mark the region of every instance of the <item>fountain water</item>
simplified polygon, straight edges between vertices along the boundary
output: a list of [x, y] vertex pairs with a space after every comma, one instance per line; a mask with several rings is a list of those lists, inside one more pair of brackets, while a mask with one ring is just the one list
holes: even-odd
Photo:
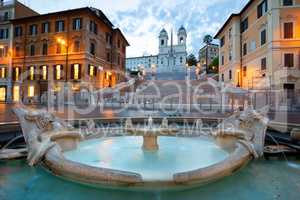
[[156, 151], [159, 149], [158, 140], [158, 136], [174, 136], [179, 131], [176, 129], [169, 129], [168, 126], [168, 119], [164, 118], [160, 127], [154, 125], [153, 118], [150, 116], [148, 119], [147, 124], [146, 126], [141, 128], [139, 127], [128, 126], [124, 130], [130, 135], [141, 136], [143, 137], [143, 147], [142, 145], [143, 150], [148, 151]]
[[[21, 123], [29, 154], [28, 159], [29, 164], [33, 165], [43, 161], [45, 167], [57, 175], [86, 184], [130, 187], [157, 188], [176, 186], [202, 184], [230, 175], [242, 167], [254, 157], [261, 156], [266, 126], [266, 121], [263, 115], [250, 109], [242, 113], [237, 113], [220, 125], [218, 130], [211, 136], [192, 137], [173, 137], [182, 129], [174, 129], [169, 127], [167, 119], [163, 119], [160, 125], [155, 124], [153, 118], [149, 117], [146, 125], [142, 127], [135, 125], [130, 119], [126, 119], [124, 130], [128, 136], [89, 139], [80, 141], [80, 135], [75, 130], [70, 130], [54, 116], [46, 111], [40, 110], [35, 111], [19, 108], [16, 113]], [[225, 146], [215, 141], [230, 140], [229, 146]], [[200, 127], [202, 122], [198, 121], [195, 126]], [[230, 126], [234, 128], [228, 130]]]

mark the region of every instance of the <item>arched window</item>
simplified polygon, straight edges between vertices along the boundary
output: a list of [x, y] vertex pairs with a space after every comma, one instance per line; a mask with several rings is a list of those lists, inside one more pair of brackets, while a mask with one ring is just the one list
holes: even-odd
[[164, 40], [161, 40], [161, 46], [165, 45], [164, 44]]
[[184, 41], [184, 38], [182, 36], [180, 39], [180, 43], [181, 45]]

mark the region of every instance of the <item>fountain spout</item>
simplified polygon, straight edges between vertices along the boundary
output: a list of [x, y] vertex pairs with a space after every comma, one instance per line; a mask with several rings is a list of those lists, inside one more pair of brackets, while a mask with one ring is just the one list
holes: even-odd
[[176, 136], [178, 129], [176, 129], [168, 128], [168, 123], [167, 119], [164, 119], [161, 126], [155, 126], [152, 117], [148, 117], [148, 124], [141, 128], [137, 127], [129, 126], [130, 127], [125, 127], [126, 132], [130, 135], [141, 136], [143, 137], [143, 147], [142, 145], [143, 150], [148, 151], [156, 151], [159, 149], [158, 140], [158, 136]]

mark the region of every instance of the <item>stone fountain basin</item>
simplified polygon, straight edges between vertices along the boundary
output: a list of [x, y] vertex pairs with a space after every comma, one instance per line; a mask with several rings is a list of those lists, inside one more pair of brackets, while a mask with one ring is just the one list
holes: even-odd
[[[183, 171], [173, 174], [169, 177], [160, 179], [153, 179], [145, 178], [142, 174], [125, 170], [119, 170], [107, 168], [99, 166], [94, 166], [70, 159], [65, 156], [71, 150], [64, 151], [64, 143], [59, 143], [48, 151], [45, 156], [44, 163], [45, 167], [56, 175], [69, 180], [80, 183], [100, 187], [119, 187], [123, 189], [134, 189], [138, 188], [147, 189], [152, 189], [156, 188], [160, 190], [173, 188], [197, 186], [212, 182], [232, 174], [244, 166], [253, 158], [248, 149], [236, 139], [233, 137], [223, 137], [215, 138], [209, 137], [217, 146], [228, 153], [228, 156], [218, 162], [208, 166], [196, 168], [192, 170]], [[78, 147], [74, 147], [75, 152], [79, 148], [80, 144]], [[85, 140], [80, 143], [86, 142]], [[119, 159], [117, 156], [115, 159]]]

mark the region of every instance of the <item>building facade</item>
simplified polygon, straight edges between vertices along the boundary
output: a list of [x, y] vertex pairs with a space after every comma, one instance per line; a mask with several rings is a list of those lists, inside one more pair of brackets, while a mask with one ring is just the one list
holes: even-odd
[[[187, 38], [187, 34], [186, 30], [182, 25], [177, 33], [177, 42], [178, 43], [174, 44], [173, 32], [171, 32], [170, 38], [166, 30], [164, 28], [160, 33], [158, 38], [159, 40], [158, 51], [158, 55], [129, 58], [126, 59], [126, 68], [130, 70], [144, 69], [144, 70], [158, 73], [161, 72], [169, 72], [184, 71], [186, 62], [187, 54], [187, 48], [186, 44]], [[170, 43], [169, 40], [170, 39]]]
[[232, 14], [216, 35], [215, 38], [220, 40], [220, 49], [219, 53], [220, 61], [220, 80], [245, 88], [254, 89], [273, 89], [285, 91], [288, 95], [300, 90], [300, 24], [300, 0], [252, 0], [244, 7], [240, 13]]
[[[217, 58], [219, 54], [219, 46], [215, 44], [210, 44], [205, 46], [199, 50], [199, 57], [198, 57], [201, 69], [202, 70], [206, 70], [207, 66], [209, 66], [215, 58]], [[206, 63], [207, 61], [207, 65]]]
[[38, 13], [29, 8], [17, 1], [5, 1], [1, 0], [0, 3], [0, 102], [12, 102], [12, 83], [11, 79], [12, 73], [12, 57], [13, 35], [13, 26], [10, 21], [12, 19], [34, 15], [38, 15]]
[[61, 91], [64, 83], [68, 82], [72, 91], [80, 91], [83, 86], [92, 86], [96, 89], [107, 87], [113, 87], [124, 78], [125, 68], [126, 48], [129, 44], [120, 30], [114, 27], [107, 17], [99, 10], [94, 8], [88, 7], [40, 15], [12, 20], [14, 27], [13, 52], [12, 89], [14, 103], [15, 102], [22, 100], [28, 103], [39, 102], [43, 100], [47, 91], [51, 90], [55, 93]]

